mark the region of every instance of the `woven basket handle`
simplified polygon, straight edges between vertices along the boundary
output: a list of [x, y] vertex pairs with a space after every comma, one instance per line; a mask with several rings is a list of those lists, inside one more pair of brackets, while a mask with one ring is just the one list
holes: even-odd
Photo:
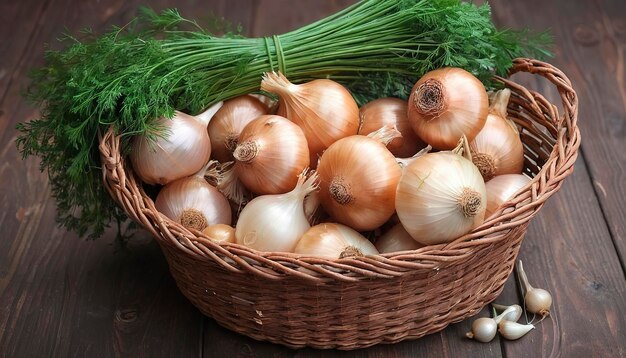
[[[564, 127], [570, 130], [577, 127], [578, 99], [577, 95], [573, 88], [570, 80], [562, 71], [548, 63], [537, 60], [525, 58], [518, 58], [513, 61], [513, 65], [509, 72], [509, 76], [519, 72], [525, 72], [542, 76], [547, 79], [556, 86], [562, 101], [564, 113], [561, 118], [555, 118], [555, 126], [560, 129]], [[521, 86], [515, 86], [519, 89], [526, 92], [530, 92]], [[511, 84], [507, 79], [500, 79], [504, 82]]]

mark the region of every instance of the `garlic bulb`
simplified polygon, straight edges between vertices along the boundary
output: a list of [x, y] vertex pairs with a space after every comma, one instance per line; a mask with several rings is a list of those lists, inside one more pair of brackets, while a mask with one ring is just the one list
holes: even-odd
[[225, 224], [229, 225], [231, 222], [231, 213], [230, 206], [227, 199], [214, 187], [207, 183], [203, 176], [203, 170], [195, 175], [177, 180], [170, 183], [163, 187], [157, 196], [155, 203], [155, 207], [160, 213], [181, 224], [185, 227], [195, 229], [200, 231], [211, 225], [220, 224]]
[[466, 337], [485, 343], [490, 342], [494, 338], [496, 334], [498, 329], [498, 325], [494, 319], [490, 318], [482, 317], [484, 318], [479, 318], [472, 322], [471, 331], [466, 333]]
[[260, 251], [271, 252], [293, 252], [297, 242], [310, 226], [304, 211], [304, 200], [306, 195], [317, 189], [317, 174], [313, 172], [307, 180], [305, 172], [299, 174], [297, 185], [292, 191], [285, 194], [258, 196], [248, 203], [242, 210], [237, 223], [235, 234], [237, 243]]
[[397, 157], [410, 157], [426, 146], [420, 138], [415, 133], [408, 120], [407, 111], [407, 101], [396, 98], [382, 98], [371, 101], [360, 108], [360, 123], [359, 134], [363, 135], [367, 135], [378, 130], [382, 127], [389, 124], [394, 125], [401, 135], [387, 144], [387, 149]]
[[504, 174], [506, 175], [497, 176], [486, 183], [487, 200], [487, 204], [485, 217], [488, 218], [505, 202], [514, 197], [517, 192], [531, 181], [530, 178], [520, 174]]
[[333, 223], [323, 223], [312, 227], [301, 237], [296, 246], [294, 252], [301, 255], [320, 257], [330, 259], [340, 259], [340, 258], [365, 256], [378, 254], [377, 250], [372, 243], [356, 231], [344, 225]]
[[486, 182], [497, 176], [505, 174], [519, 174], [522, 172], [524, 163], [524, 151], [522, 142], [517, 129], [513, 123], [507, 119], [507, 106], [510, 96], [510, 90], [504, 89], [496, 93], [484, 126], [476, 136], [470, 143], [472, 155], [472, 160], [478, 168]]
[[394, 211], [395, 191], [402, 172], [393, 155], [386, 149], [385, 145], [381, 140], [359, 135], [354, 135], [340, 140], [331, 145], [323, 154], [318, 165], [318, 171], [320, 178], [320, 200], [323, 208], [336, 220], [357, 230], [371, 230], [377, 228], [390, 218]]
[[205, 228], [202, 232], [208, 236], [212, 240], [221, 243], [235, 243], [235, 230], [232, 226], [225, 224], [214, 224], [216, 225], [211, 225]]
[[521, 306], [515, 304], [508, 306], [501, 305], [492, 303], [493, 308], [497, 311], [500, 311], [502, 319], [515, 322], [519, 320], [523, 312]]
[[409, 99], [408, 112], [408, 118], [415, 132], [420, 138], [433, 147], [441, 150], [454, 148], [464, 134], [470, 142], [484, 126], [487, 117], [489, 106], [487, 93], [482, 83], [470, 73], [460, 68], [442, 68], [427, 73], [414, 85]]
[[237, 175], [246, 188], [257, 194], [276, 194], [288, 192], [294, 188], [298, 180], [298, 174], [309, 166], [309, 152], [305, 136], [299, 127], [285, 118], [277, 115], [264, 115], [250, 122], [243, 130], [240, 135], [238, 144], [233, 153], [236, 162], [235, 166]]
[[412, 237], [419, 242], [426, 245], [449, 242], [465, 234], [483, 222], [486, 203], [486, 194], [485, 185], [479, 171], [471, 161], [453, 152], [438, 152], [426, 154], [418, 158], [406, 167], [397, 188], [396, 197], [396, 210], [402, 224]]
[[212, 147], [212, 158], [222, 163], [234, 160], [232, 154], [239, 140], [239, 136], [244, 127], [250, 122], [260, 116], [268, 113], [267, 107], [256, 98], [250, 95], [245, 95], [226, 101], [223, 105], [215, 114], [208, 125], [208, 132]]
[[211, 145], [207, 130], [207, 123], [201, 115], [197, 117], [192, 116], [176, 111], [174, 117], [170, 119], [163, 117], [156, 120], [162, 136], [152, 133], [148, 133], [135, 138], [132, 145], [132, 150], [129, 155], [134, 171], [142, 181], [148, 184], [159, 184], [164, 185], [181, 178], [192, 175], [200, 170], [209, 160], [211, 153]]
[[320, 79], [298, 85], [290, 83], [287, 78], [280, 73], [271, 72], [264, 75], [261, 85], [261, 90], [279, 95], [279, 106], [277, 114], [287, 118], [299, 126], [303, 131], [309, 147], [311, 168], [316, 168], [318, 156], [334, 142], [347, 136], [357, 134], [359, 126], [359, 110], [358, 106], [348, 90], [336, 82], [326, 79]]
[[401, 224], [397, 224], [375, 241], [375, 246], [380, 253], [387, 253], [403, 251], [414, 250], [418, 249], [424, 246], [413, 239]]

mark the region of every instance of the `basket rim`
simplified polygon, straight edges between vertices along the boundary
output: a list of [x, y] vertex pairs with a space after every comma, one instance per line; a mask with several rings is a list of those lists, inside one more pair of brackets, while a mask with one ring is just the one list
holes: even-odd
[[320, 282], [328, 280], [353, 281], [363, 278], [384, 277], [395, 277], [413, 269], [429, 268], [434, 269], [446, 263], [460, 260], [472, 254], [475, 247], [494, 244], [506, 239], [508, 233], [520, 226], [526, 226], [543, 205], [560, 187], [564, 179], [572, 173], [580, 144], [580, 132], [577, 125], [578, 99], [570, 81], [564, 73], [549, 63], [527, 58], [519, 58], [514, 60], [509, 76], [518, 72], [526, 72], [544, 77], [557, 87], [563, 106], [563, 113], [559, 115], [557, 108], [539, 93], [529, 90], [509, 79], [494, 75], [494, 79], [512, 90], [512, 98], [509, 106], [521, 106], [542, 114], [554, 128], [549, 132], [557, 138], [545, 137], [554, 142], [551, 153], [537, 174], [512, 198], [506, 202], [479, 226], [467, 234], [447, 243], [426, 246], [416, 250], [403, 251], [362, 257], [352, 257], [333, 260], [286, 252], [262, 252], [236, 243], [217, 243], [199, 231], [185, 228], [157, 211], [151, 198], [146, 195], [120, 151], [120, 135], [116, 135], [113, 128], [101, 135], [99, 149], [101, 153], [103, 182], [108, 192], [133, 220], [138, 222], [163, 244], [173, 246], [182, 253], [212, 260], [227, 270], [234, 272], [250, 271], [270, 279], [279, 279], [287, 275]]

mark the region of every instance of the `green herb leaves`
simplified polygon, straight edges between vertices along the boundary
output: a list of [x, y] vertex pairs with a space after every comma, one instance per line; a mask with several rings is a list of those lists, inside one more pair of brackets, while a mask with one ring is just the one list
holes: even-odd
[[505, 75], [515, 56], [542, 57], [548, 54], [544, 47], [549, 42], [545, 35], [533, 36], [527, 31], [497, 30], [491, 21], [488, 5], [478, 6], [456, 0], [364, 0], [338, 13], [289, 33], [270, 39], [253, 39], [230, 33], [219, 37], [203, 29], [193, 21], [184, 19], [173, 9], [158, 14], [144, 8], [139, 17], [130, 23], [102, 35], [85, 32], [78, 39], [68, 35], [62, 39], [64, 50], [46, 52], [46, 65], [34, 71], [28, 97], [40, 110], [40, 118], [18, 126], [20, 133], [17, 144], [24, 156], [33, 155], [41, 157], [41, 169], [48, 172], [61, 224], [82, 236], [99, 237], [111, 221], [121, 222], [126, 217], [102, 188], [97, 136], [112, 126], [127, 139], [136, 134], [159, 133], [154, 120], [160, 116], [172, 117], [174, 109], [194, 114], [218, 101], [258, 90], [264, 72], [278, 69], [279, 55], [290, 80], [297, 83], [317, 78], [329, 77], [346, 85], [360, 103], [384, 96], [407, 97], [412, 86], [424, 72], [440, 67], [451, 66], [466, 68], [487, 84], [494, 73]]

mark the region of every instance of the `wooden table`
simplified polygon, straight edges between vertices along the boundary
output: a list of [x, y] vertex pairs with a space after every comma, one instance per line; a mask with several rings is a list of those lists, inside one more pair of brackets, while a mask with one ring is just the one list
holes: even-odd
[[[626, 284], [624, 266], [626, 250], [626, 3], [622, 0], [492, 0], [495, 21], [501, 26], [552, 29], [556, 44], [556, 58], [550, 61], [569, 75], [580, 97], [580, 125], [583, 139], [582, 150], [574, 173], [531, 223], [520, 253], [533, 283], [552, 292], [555, 301], [551, 317], [520, 341], [495, 340], [485, 345], [463, 338], [471, 320], [449, 326], [444, 331], [413, 341], [350, 352], [306, 350], [297, 351], [243, 337], [219, 327], [214, 321], [201, 315], [178, 291], [157, 244], [145, 234], [140, 234], [124, 249], [115, 244], [113, 231], [97, 241], [84, 241], [55, 225], [55, 207], [45, 175], [39, 172], [36, 158], [22, 160], [15, 148], [15, 125], [38, 115], [21, 97], [29, 69], [42, 64], [43, 44], [52, 42], [66, 27], [73, 32], [87, 26], [99, 31], [129, 21], [141, 3], [158, 9], [177, 6], [184, 17], [199, 18], [211, 12], [245, 28], [246, 34], [257, 36], [288, 31], [343, 8], [353, 1], [221, 0], [111, 0], [89, 1], [55, 0], [2, 0], [0, 8], [0, 357], [106, 357], [110, 356], [301, 357], [317, 356], [506, 357], [607, 357], [626, 356]], [[512, 276], [498, 301], [507, 303], [520, 302]], [[528, 86], [549, 94], [549, 84], [529, 78]]]

